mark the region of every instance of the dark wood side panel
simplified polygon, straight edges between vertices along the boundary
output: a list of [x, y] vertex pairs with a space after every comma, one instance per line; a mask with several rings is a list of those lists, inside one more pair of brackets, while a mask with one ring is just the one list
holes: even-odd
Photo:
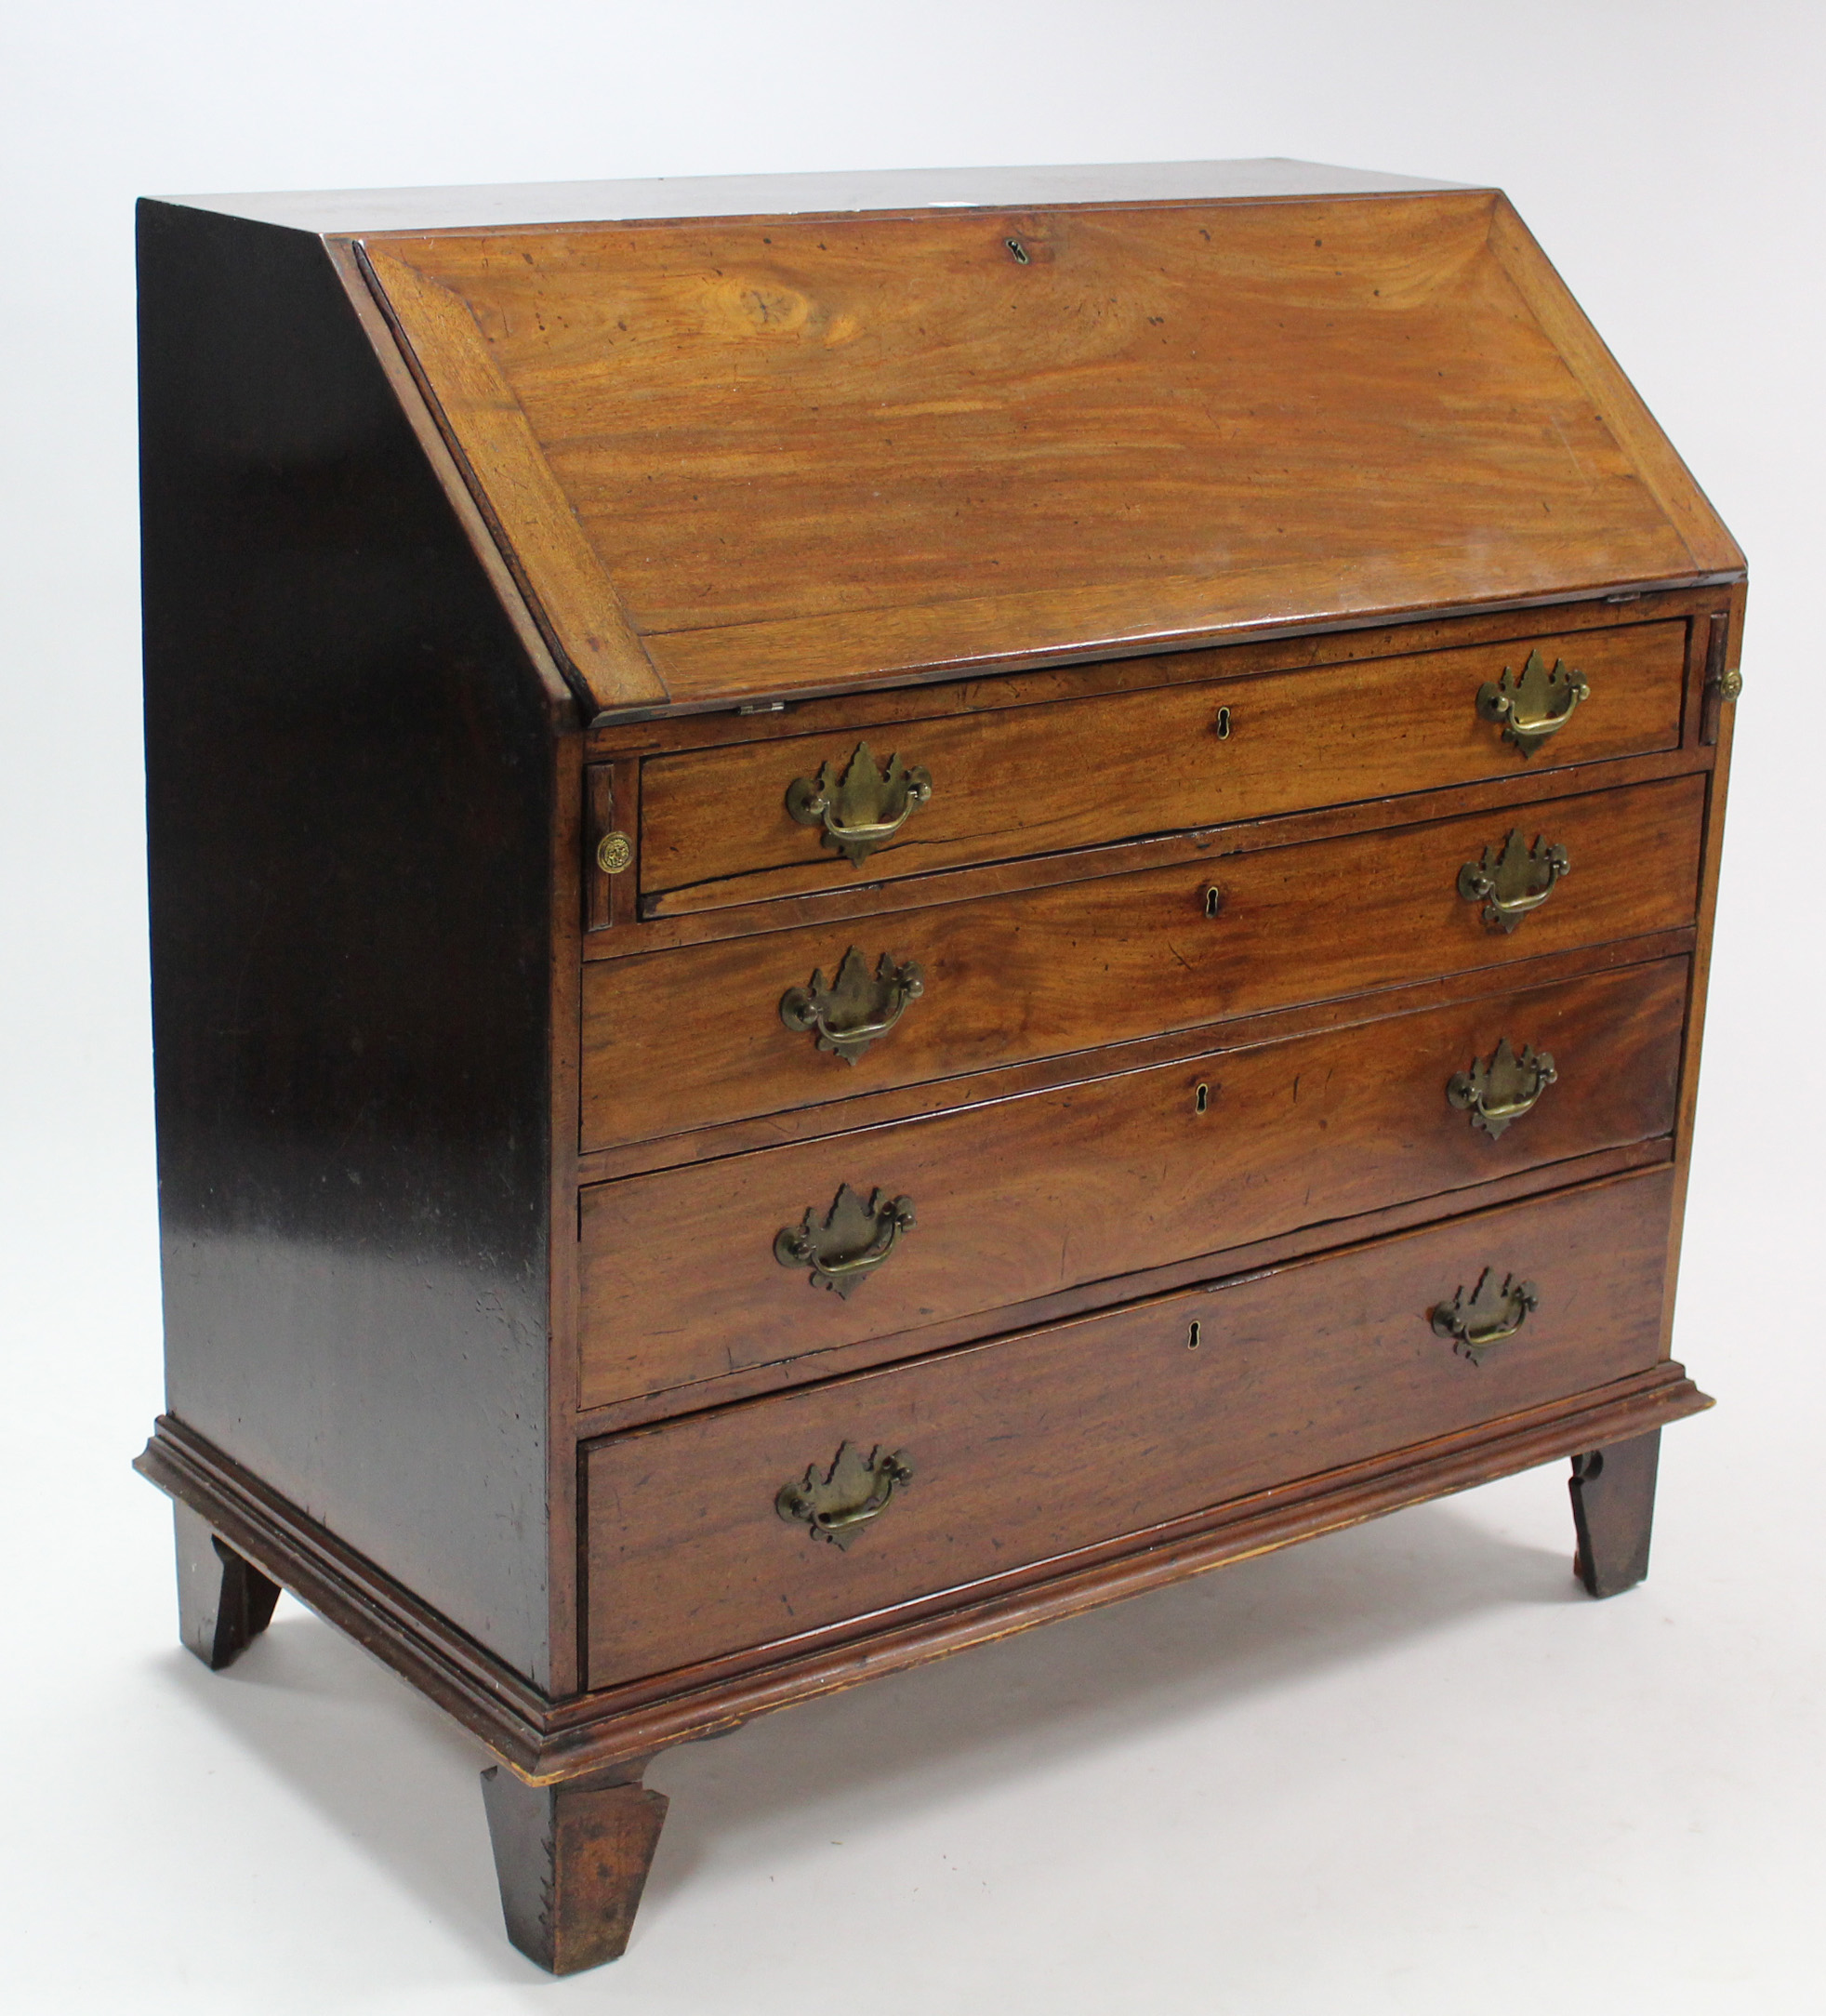
[[[980, 1311], [986, 1329], [1008, 1306], [1667, 1133], [1674, 1121], [1688, 962], [1673, 962], [1179, 1063], [963, 1111], [602, 1186], [583, 1193], [582, 1402], [587, 1408], [880, 1337], [897, 1337]], [[774, 1236], [812, 1211], [821, 1219], [845, 1182], [862, 1196], [909, 1197], [916, 1217], [879, 1269], [840, 1298], [774, 1257]], [[1505, 1039], [1551, 1051], [1561, 1078], [1495, 1140], [1448, 1101], [1448, 1081]]]
[[[1695, 776], [1609, 793], [1586, 793], [1490, 813], [896, 913], [589, 964], [584, 975], [583, 1146], [589, 1148], [1208, 1024], [1267, 1009], [1356, 993], [1685, 925], [1694, 917], [1705, 778]], [[872, 970], [882, 953], [922, 966], [926, 991], [853, 1067], [783, 1026], [778, 1008], [786, 989], [834, 973], [852, 944]], [[1491, 932], [1456, 890], [1459, 869], [1515, 829], [1566, 845], [1573, 868], [1546, 903], [1511, 933]]]
[[[1288, 1480], [1421, 1442], [1645, 1371], [1656, 1362], [1672, 1174], [1662, 1170], [1132, 1308], [607, 1440], [588, 1454], [589, 1676], [597, 1688], [748, 1646], [787, 1643], [845, 1619], [869, 1617], [940, 1590], [955, 1590]], [[774, 1510], [777, 1489], [830, 1465], [843, 1443], [902, 1453], [913, 1478], [846, 1549], [821, 1541]], [[1490, 1268], [1535, 1282], [1539, 1304], [1515, 1336], [1475, 1362], [1432, 1329], [1427, 1312]]]
[[[901, 876], [980, 861], [1080, 847], [1184, 827], [1202, 827], [1672, 749], [1679, 743], [1687, 624], [1664, 621], [1581, 635], [1557, 634], [1254, 679], [1229, 679], [1222, 649], [1209, 654], [1213, 683], [998, 712], [909, 722], [875, 736], [870, 753], [881, 764], [893, 753], [931, 773], [933, 791], [893, 840], [855, 867], [824, 844], [823, 829], [798, 824], [786, 810], [787, 786], [830, 763], [840, 776], [860, 742], [854, 732], [649, 759], [642, 783], [642, 890], [670, 893], [664, 912]], [[1562, 662], [1584, 674], [1591, 696], [1528, 759], [1475, 710], [1479, 688], [1509, 670], [1519, 676], [1533, 650], [1551, 667]]]
[[151, 203], [140, 221], [148, 814], [165, 1307], [170, 1410], [519, 1671], [543, 1683], [549, 1669], [546, 1475], [553, 740], [568, 704], [539, 679], [422, 453], [321, 244], [308, 235]]

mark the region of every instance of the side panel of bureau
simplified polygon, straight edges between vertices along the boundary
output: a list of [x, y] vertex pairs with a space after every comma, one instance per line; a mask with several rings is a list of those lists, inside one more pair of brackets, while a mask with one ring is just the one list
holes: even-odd
[[549, 1672], [546, 1519], [553, 708], [422, 455], [319, 242], [303, 234], [152, 203], [141, 211], [142, 377], [148, 798], [164, 1293], [170, 1411], [524, 1676]]
[[[587, 1453], [589, 1681], [597, 1688], [748, 1647], [777, 1643], [1060, 1557], [1247, 1493], [1623, 1380], [1657, 1362], [1673, 1175], [1663, 1169], [1194, 1292], [609, 1439]], [[912, 1478], [846, 1549], [824, 1543], [774, 1508], [779, 1488], [827, 1468], [846, 1441], [861, 1452], [898, 1452]], [[1539, 1301], [1517, 1333], [1475, 1362], [1433, 1328], [1428, 1311], [1477, 1283], [1485, 1269], [1533, 1281]]]

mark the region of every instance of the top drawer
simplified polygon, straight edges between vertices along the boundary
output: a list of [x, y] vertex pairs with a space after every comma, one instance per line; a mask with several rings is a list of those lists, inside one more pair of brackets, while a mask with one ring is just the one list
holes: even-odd
[[863, 733], [782, 738], [648, 760], [642, 781], [642, 908], [657, 915], [1279, 814], [1674, 748], [1679, 743], [1687, 621], [1678, 619], [984, 712], [957, 712]]

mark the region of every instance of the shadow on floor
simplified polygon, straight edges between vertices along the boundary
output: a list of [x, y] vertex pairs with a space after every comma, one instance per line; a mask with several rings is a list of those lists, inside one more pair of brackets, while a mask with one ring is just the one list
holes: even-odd
[[[1046, 1772], [1058, 1760], [1184, 1720], [1208, 1720], [1251, 1697], [1445, 1630], [1482, 1611], [1517, 1604], [1584, 1601], [1571, 1579], [1569, 1554], [1510, 1541], [1449, 1502], [1421, 1506], [806, 1705], [720, 1740], [663, 1756], [649, 1780], [675, 1800], [648, 1889], [649, 1908], [674, 1895], [713, 1848], [726, 1868], [744, 1866], [744, 1839], [753, 1837], [757, 1867], [774, 1852], [782, 1822], [814, 1806], [888, 1786], [901, 1813]], [[490, 1759], [465, 1733], [330, 1627], [287, 1599], [268, 1633], [227, 1673], [213, 1676], [179, 1651], [167, 1669], [187, 1694], [452, 1927], [497, 1981], [542, 1979], [504, 1943], [475, 1772]]]

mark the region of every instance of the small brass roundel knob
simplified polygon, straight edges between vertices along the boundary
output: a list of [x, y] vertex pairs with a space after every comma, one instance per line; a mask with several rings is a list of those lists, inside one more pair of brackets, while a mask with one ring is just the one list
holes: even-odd
[[628, 834], [613, 829], [602, 836], [596, 850], [596, 861], [602, 871], [612, 876], [621, 873], [632, 863], [634, 850], [632, 842]]

